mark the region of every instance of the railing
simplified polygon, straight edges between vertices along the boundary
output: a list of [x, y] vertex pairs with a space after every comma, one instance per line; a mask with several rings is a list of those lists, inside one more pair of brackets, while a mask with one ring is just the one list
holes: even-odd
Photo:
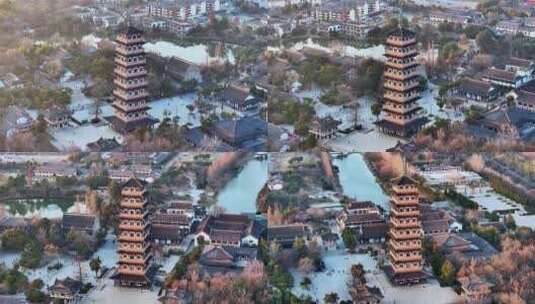
[[116, 74], [124, 78], [132, 78], [137, 77], [144, 76], [148, 74], [147, 70], [139, 70], [136, 72], [126, 72], [125, 70], [116, 68], [115, 67], [114, 71]]

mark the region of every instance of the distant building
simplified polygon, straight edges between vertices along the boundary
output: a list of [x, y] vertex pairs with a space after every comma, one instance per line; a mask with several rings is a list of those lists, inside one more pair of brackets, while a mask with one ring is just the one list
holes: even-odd
[[54, 181], [56, 177], [76, 177], [78, 174], [77, 169], [69, 165], [59, 164], [52, 164], [48, 165], [44, 165], [36, 166], [33, 170], [33, 178], [36, 180], [41, 180], [46, 179], [50, 181]]
[[257, 246], [259, 241], [260, 235], [264, 229], [264, 226], [259, 222], [244, 215], [230, 214], [221, 214], [217, 215], [211, 215], [202, 220], [198, 227], [195, 239], [197, 243], [202, 242], [213, 245], [221, 246], [246, 247]]
[[31, 224], [28, 219], [26, 219], [22, 217], [14, 217], [6, 216], [2, 218], [0, 218], [0, 234], [6, 231], [11, 229], [29, 232], [32, 227]]
[[69, 304], [74, 303], [78, 303], [82, 298], [80, 294], [83, 284], [81, 281], [75, 280], [69, 277], [65, 278], [67, 279], [61, 280], [56, 279], [51, 287], [49, 287], [49, 292], [50, 296], [54, 301], [58, 301], [62, 303], [67, 303]]
[[479, 303], [483, 304], [492, 303], [492, 289], [494, 285], [483, 280], [477, 275], [474, 274], [469, 276], [459, 278], [458, 280], [461, 285], [462, 294], [467, 301], [467, 303]]
[[189, 1], [181, 0], [177, 1], [163, 0], [158, 0], [156, 1], [150, 1], [146, 4], [145, 9], [147, 15], [155, 17], [159, 17], [169, 19], [181, 20], [182, 21], [208, 14], [210, 11], [215, 12], [221, 10], [221, 5], [219, 0], [197, 0]]
[[313, 135], [317, 140], [324, 139], [329, 139], [335, 137], [338, 131], [338, 127], [341, 123], [340, 121], [336, 120], [330, 116], [322, 118], [316, 116], [311, 122], [309, 128], [309, 133]]

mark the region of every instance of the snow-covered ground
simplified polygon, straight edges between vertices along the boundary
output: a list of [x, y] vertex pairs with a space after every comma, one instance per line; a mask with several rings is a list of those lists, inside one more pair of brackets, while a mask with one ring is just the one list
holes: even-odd
[[326, 267], [325, 271], [317, 273], [312, 273], [308, 275], [312, 282], [308, 289], [301, 288], [300, 284], [304, 277], [304, 275], [300, 273], [295, 269], [290, 270], [294, 279], [294, 286], [292, 290], [297, 296], [304, 295], [309, 295], [321, 303], [326, 293], [336, 292], [339, 296], [341, 300], [349, 300], [350, 297], [346, 283], [350, 278], [350, 269], [351, 265], [361, 263], [364, 267], [366, 271], [373, 271], [376, 267], [376, 263], [370, 255], [364, 254], [349, 254], [344, 251], [340, 250], [333, 252], [328, 252], [323, 258]]
[[450, 167], [439, 170], [434, 170], [420, 171], [419, 174], [425, 179], [427, 183], [431, 185], [454, 184], [463, 184], [471, 182], [478, 182], [482, 180], [481, 176], [474, 172], [464, 170], [458, 167]]
[[441, 287], [437, 281], [433, 279], [428, 280], [427, 283], [410, 286], [396, 286], [392, 285], [386, 276], [383, 271], [375, 271], [372, 273], [367, 273], [366, 278], [369, 286], [375, 286], [380, 288], [384, 297], [381, 303], [390, 304], [426, 304], [430, 303], [437, 304], [445, 304], [458, 303], [462, 299], [452, 288], [446, 287]]
[[487, 185], [479, 187], [472, 187], [465, 185], [459, 185], [455, 187], [458, 192], [465, 195], [476, 202], [482, 209], [490, 212], [499, 211], [504, 211], [516, 209], [524, 213], [524, 208], [520, 204], [513, 201], [495, 192], [490, 185]]
[[173, 57], [180, 58], [198, 65], [207, 65], [212, 62], [217, 61], [221, 62], [227, 60], [232, 64], [236, 61], [233, 52], [229, 48], [222, 58], [213, 57], [209, 52], [208, 46], [203, 44], [199, 44], [191, 46], [183, 47], [167, 41], [159, 41], [155, 43], [147, 43], [144, 45], [145, 51], [157, 54], [163, 57]]
[[182, 95], [151, 101], [149, 105], [152, 108], [147, 112], [154, 117], [159, 119], [161, 122], [166, 116], [172, 118], [178, 116], [179, 120], [178, 121], [180, 125], [191, 124], [193, 127], [200, 126], [200, 115], [195, 108], [192, 113], [186, 106], [193, 105], [197, 97], [197, 95], [193, 93], [191, 94]]
[[428, 6], [441, 6], [449, 8], [460, 8], [475, 9], [479, 3], [479, 1], [471, 0], [466, 1], [464, 0], [432, 0], [434, 1], [428, 0], [414, 0], [415, 4], [419, 5]]
[[64, 163], [69, 161], [70, 154], [61, 153], [39, 152], [31, 153], [33, 152], [25, 153], [4, 153], [0, 154], [0, 163], [4, 162], [5, 163], [24, 163], [31, 162], [40, 164], [47, 163]]
[[113, 130], [109, 125], [100, 125], [87, 124], [77, 127], [70, 127], [54, 130], [50, 132], [54, 139], [52, 143], [57, 148], [62, 151], [67, 151], [73, 149], [79, 149], [83, 150], [87, 149], [87, 144], [95, 141], [102, 137], [108, 139], [115, 138], [120, 142], [123, 140], [121, 135]]

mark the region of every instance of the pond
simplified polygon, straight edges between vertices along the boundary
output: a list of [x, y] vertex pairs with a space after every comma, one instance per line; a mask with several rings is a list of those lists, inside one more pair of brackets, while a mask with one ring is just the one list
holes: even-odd
[[72, 200], [58, 199], [20, 199], [18, 200], [10, 200], [5, 202], [5, 211], [7, 215], [29, 218], [35, 217], [53, 219], [61, 219], [65, 212], [70, 212], [77, 208], [74, 204]]
[[228, 213], [256, 213], [256, 201], [258, 194], [268, 179], [268, 160], [254, 158], [247, 162], [243, 169], [218, 193], [217, 200], [218, 205], [224, 208]]
[[235, 61], [235, 58], [231, 48], [225, 47], [224, 51], [225, 53], [220, 56], [216, 55], [218, 46], [215, 44], [198, 44], [190, 46], [180, 46], [171, 42], [163, 41], [159, 41], [154, 43], [147, 43], [144, 45], [145, 51], [157, 54], [163, 57], [176, 57], [193, 63], [199, 65], [207, 65], [214, 61], [218, 61], [223, 62], [227, 59], [232, 65]]
[[361, 201], [369, 200], [387, 210], [389, 209], [389, 197], [384, 192], [378, 183], [375, 177], [368, 167], [362, 154], [356, 153], [353, 153], [338, 157], [333, 154], [333, 164], [339, 168], [339, 179], [343, 190], [343, 194], [351, 198], [355, 198]]

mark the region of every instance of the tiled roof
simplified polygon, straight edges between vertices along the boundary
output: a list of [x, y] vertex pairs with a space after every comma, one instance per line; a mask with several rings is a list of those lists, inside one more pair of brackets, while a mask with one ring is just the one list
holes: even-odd
[[306, 235], [306, 225], [284, 225], [282, 226], [268, 227], [267, 232], [267, 236], [268, 240], [275, 240], [283, 238], [285, 239], [289, 238], [291, 239], [305, 237]]
[[64, 228], [67, 229], [73, 228], [76, 229], [91, 229], [94, 227], [95, 219], [96, 219], [94, 215], [85, 214], [81, 214], [65, 213], [63, 216], [62, 223]]

